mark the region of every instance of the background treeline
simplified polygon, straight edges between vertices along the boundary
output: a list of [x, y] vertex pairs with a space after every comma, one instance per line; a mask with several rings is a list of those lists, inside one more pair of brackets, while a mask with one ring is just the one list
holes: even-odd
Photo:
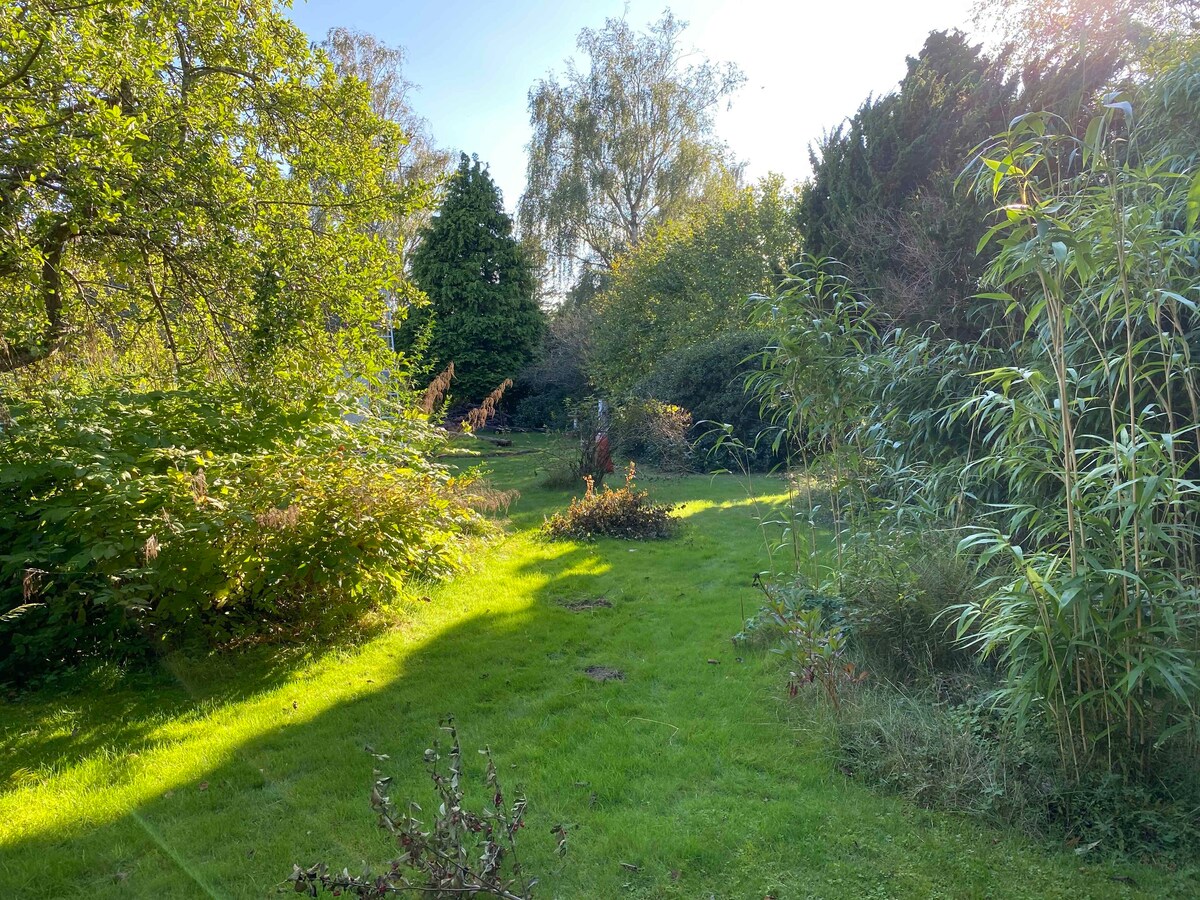
[[[640, 34], [618, 19], [580, 35], [582, 62], [533, 86], [529, 105], [534, 137], [519, 218], [527, 240], [540, 242], [548, 285], [565, 299], [549, 307], [548, 330], [536, 362], [519, 377], [508, 407], [518, 425], [534, 427], [572, 422], [571, 407], [586, 395], [602, 396], [618, 405], [656, 401], [692, 414], [692, 439], [711, 432], [715, 423], [734, 424], [736, 437], [750, 445], [764, 423], [740, 389], [753, 355], [770, 342], [756, 336], [747, 296], [776, 288], [802, 255], [839, 259], [859, 296], [888, 324], [919, 328], [934, 326], [946, 337], [977, 340], [1005, 321], [1003, 305], [978, 295], [995, 247], [979, 243], [993, 221], [990, 201], [963, 187], [974, 149], [1027, 112], [1048, 111], [1078, 130], [1102, 110], [1105, 96], [1172, 65], [1174, 38], [1191, 32], [1189, 4], [1164, 2], [1062, 3], [1050, 9], [982, 3], [975, 11], [992, 36], [990, 46], [959, 31], [931, 33], [894, 92], [866, 99], [858, 111], [815, 143], [810, 152], [812, 176], [796, 189], [774, 176], [745, 186], [738, 163], [712, 132], [712, 112], [742, 81], [736, 69], [687, 56], [683, 25], [669, 14]], [[691, 391], [673, 370], [685, 356], [687, 373], [705, 384]], [[754, 464], [778, 463], [778, 456], [759, 447]]]

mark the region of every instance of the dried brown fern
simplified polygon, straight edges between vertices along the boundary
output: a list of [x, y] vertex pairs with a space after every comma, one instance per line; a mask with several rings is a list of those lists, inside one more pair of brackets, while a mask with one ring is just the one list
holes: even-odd
[[432, 414], [443, 401], [455, 373], [453, 360], [447, 366], [429, 385], [424, 393], [420, 407], [423, 412], [428, 415]]
[[513, 385], [512, 379], [505, 379], [497, 388], [490, 393], [478, 407], [468, 412], [465, 421], [472, 430], [478, 430], [484, 427], [489, 420], [495, 415], [496, 407], [507, 389]]

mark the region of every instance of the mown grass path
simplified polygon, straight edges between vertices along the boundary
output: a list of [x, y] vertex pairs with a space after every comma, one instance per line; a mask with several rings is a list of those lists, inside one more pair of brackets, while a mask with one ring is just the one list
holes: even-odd
[[[744, 489], [733, 477], [696, 477], [647, 484], [658, 498], [678, 503], [687, 524], [680, 538], [665, 543], [545, 543], [535, 533], [544, 513], [564, 503], [566, 494], [538, 489], [539, 453], [491, 459], [496, 485], [521, 489], [507, 534], [476, 554], [469, 571], [398, 610], [406, 624], [346, 650], [264, 651], [199, 661], [173, 659], [154, 673], [102, 676], [0, 705], [0, 897], [263, 897], [272, 895], [295, 861], [355, 869], [390, 858], [366, 801], [374, 762], [363, 747], [390, 754], [395, 798], [432, 798], [420, 759], [443, 714], [454, 713], [474, 777], [467, 794], [481, 802], [482, 763], [472, 749], [490, 743], [509, 785], [523, 784], [530, 801], [529, 827], [522, 835], [524, 859], [544, 898], [675, 897], [1020, 897], [1195, 896], [1198, 884], [1151, 868], [1096, 863], [949, 815], [932, 814], [855, 786], [832, 768], [823, 735], [799, 732], [790, 722], [776, 657], [733, 649], [729, 637], [756, 599], [749, 580], [764, 564], [762, 545]], [[557, 859], [550, 828], [558, 822], [571, 825], [568, 855]], [[591, 665], [620, 669], [625, 680], [596, 683], [582, 672]], [[573, 612], [563, 604], [599, 597], [612, 606]]]

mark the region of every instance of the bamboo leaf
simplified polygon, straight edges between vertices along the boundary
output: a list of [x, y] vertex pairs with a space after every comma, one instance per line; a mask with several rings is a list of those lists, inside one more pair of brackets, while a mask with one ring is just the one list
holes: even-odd
[[1193, 176], [1187, 197], [1187, 227], [1189, 231], [1195, 230], [1198, 220], [1200, 220], [1200, 170], [1199, 168]]

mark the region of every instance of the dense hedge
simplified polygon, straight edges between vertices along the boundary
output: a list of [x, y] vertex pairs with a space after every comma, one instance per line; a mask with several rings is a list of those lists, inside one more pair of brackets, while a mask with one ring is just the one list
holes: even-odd
[[188, 641], [217, 642], [264, 631], [408, 575], [442, 573], [454, 563], [454, 537], [471, 518], [455, 497], [456, 483], [426, 456], [434, 434], [413, 419], [387, 420], [356, 401], [352, 417], [330, 399], [303, 410], [255, 403], [241, 389], [207, 386], [203, 389], [142, 392], [114, 389], [67, 397], [49, 393], [33, 401], [11, 403], [0, 443], [0, 680], [21, 680], [92, 655], [128, 657]]
[[[710, 340], [666, 354], [658, 360], [652, 373], [634, 386], [633, 394], [639, 398], [654, 399], [683, 408], [693, 415], [692, 437], [697, 443], [696, 464], [700, 466], [727, 465], [731, 462], [721, 454], [713, 452], [715, 440], [714, 431], [720, 423], [732, 426], [734, 436], [750, 448], [767, 426], [760, 417], [757, 401], [743, 391], [744, 376], [760, 366], [758, 355], [771, 341], [770, 332], [760, 330], [732, 330], [718, 335]], [[777, 461], [769, 449], [769, 440], [765, 440], [749, 454], [749, 462], [757, 468], [768, 468]]]

